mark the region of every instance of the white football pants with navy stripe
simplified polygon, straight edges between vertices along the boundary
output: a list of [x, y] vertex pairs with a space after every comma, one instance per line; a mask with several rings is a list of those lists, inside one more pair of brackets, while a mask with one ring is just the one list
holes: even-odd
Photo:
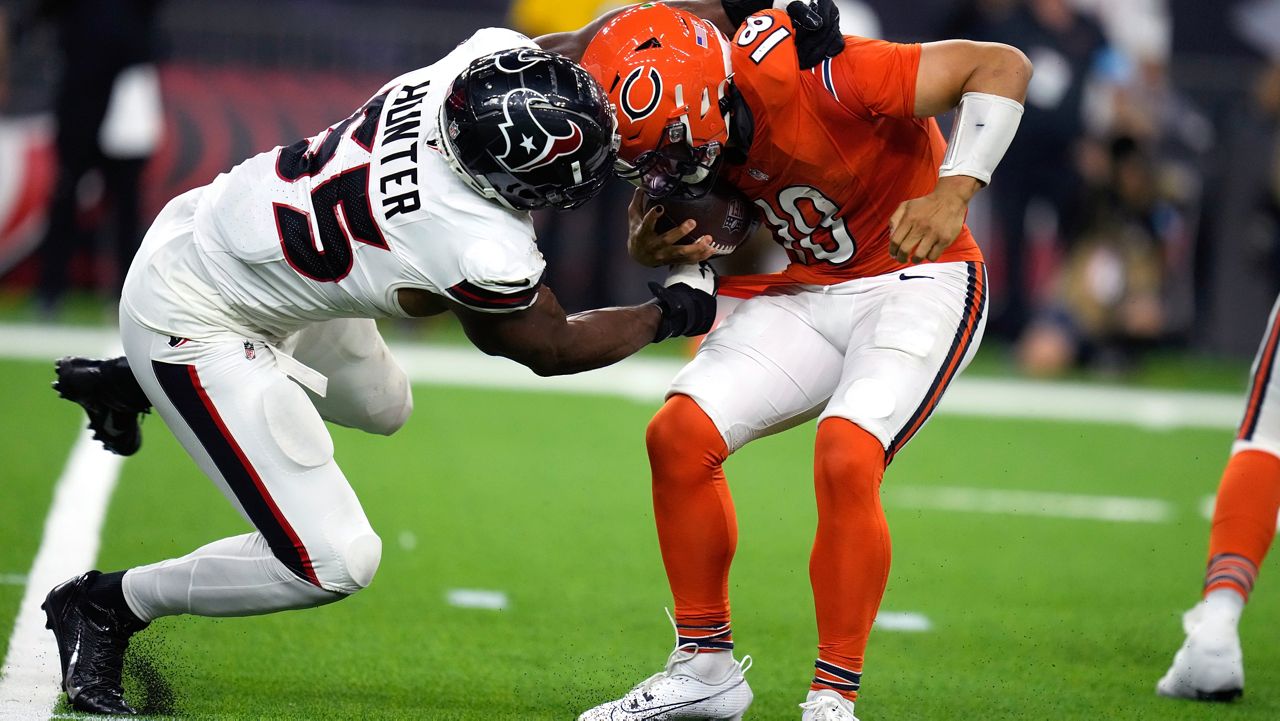
[[1245, 411], [1232, 449], [1233, 453], [1249, 450], [1260, 450], [1280, 457], [1280, 404], [1275, 401], [1280, 398], [1280, 374], [1277, 370], [1277, 357], [1280, 353], [1280, 297], [1278, 297], [1271, 311], [1266, 332], [1263, 337], [1253, 363]]
[[833, 286], [799, 286], [744, 300], [703, 342], [693, 360], [675, 377], [667, 393], [690, 396], [716, 425], [731, 453], [757, 438], [776, 433], [813, 418], [843, 417], [874, 435], [885, 448], [887, 462], [919, 431], [930, 417], [952, 380], [966, 367], [981, 342], [986, 319], [986, 278], [983, 264], [971, 262], [927, 263], [898, 272], [847, 281]]
[[303, 364], [329, 377], [325, 398], [309, 393], [287, 376], [273, 348], [247, 338], [204, 341], [171, 338], [146, 329], [121, 312], [121, 336], [131, 368], [155, 409], [192, 458], [255, 530], [249, 533], [213, 542], [185, 556], [128, 570], [122, 584], [130, 608], [143, 620], [184, 613], [211, 616], [241, 616], [314, 606], [336, 601], [369, 585], [380, 561], [381, 541], [372, 529], [355, 494], [333, 457], [333, 442], [322, 419], [376, 433], [389, 434], [400, 428], [413, 408], [407, 376], [390, 355], [372, 320], [344, 319], [315, 324], [289, 337], [280, 347]]

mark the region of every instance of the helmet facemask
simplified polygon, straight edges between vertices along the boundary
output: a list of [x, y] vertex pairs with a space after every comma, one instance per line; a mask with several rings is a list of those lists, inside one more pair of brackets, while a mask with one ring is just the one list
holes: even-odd
[[713, 184], [718, 171], [723, 147], [719, 141], [712, 141], [696, 146], [686, 141], [687, 129], [683, 123], [676, 121], [667, 125], [657, 148], [641, 153], [632, 163], [619, 159], [616, 164], [618, 176], [633, 183], [654, 199], [675, 196], [696, 198], [705, 195]]

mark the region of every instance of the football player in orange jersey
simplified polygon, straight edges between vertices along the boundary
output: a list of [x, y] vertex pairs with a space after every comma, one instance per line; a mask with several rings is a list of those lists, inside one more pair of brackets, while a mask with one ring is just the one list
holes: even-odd
[[[968, 201], [990, 178], [1017, 129], [1031, 68], [1024, 54], [1008, 46], [960, 41], [914, 45], [845, 37], [829, 50], [823, 40], [837, 18], [829, 0], [769, 4], [768, 0], [730, 0], [673, 5], [651, 4], [623, 10], [575, 33], [540, 38], [540, 45], [575, 57], [603, 84], [616, 106], [626, 174], [651, 196], [703, 193], [719, 177], [751, 198], [792, 262], [781, 274], [724, 278], [720, 293], [748, 298], [704, 341], [694, 359], [679, 373], [647, 431], [658, 539], [675, 602], [676, 646], [663, 670], [622, 697], [582, 714], [581, 721], [611, 719], [740, 718], [753, 699], [733, 652], [727, 577], [738, 537], [734, 511], [722, 464], [729, 454], [751, 441], [818, 417], [814, 470], [819, 522], [809, 565], [819, 632], [816, 670], [803, 709], [804, 721], [853, 720], [867, 640], [889, 575], [890, 538], [878, 490], [885, 467], [926, 422], [946, 389], [975, 352], [983, 332], [987, 294], [982, 254], [965, 225]], [[693, 229], [689, 221], [661, 236], [653, 232], [656, 210], [641, 218], [634, 203], [630, 244], [636, 260], [650, 264], [706, 258], [705, 240], [684, 248], [671, 244]], [[959, 107], [949, 146], [932, 116]]]
[[1280, 511], [1280, 398], [1280, 374], [1276, 373], [1277, 356], [1280, 352], [1280, 298], [1276, 299], [1253, 365], [1247, 404], [1216, 497], [1201, 601], [1182, 617], [1186, 638], [1165, 675], [1155, 685], [1159, 695], [1209, 701], [1231, 701], [1243, 695], [1244, 675], [1243, 658], [1238, 626], [1259, 571], [1276, 534], [1277, 515]]

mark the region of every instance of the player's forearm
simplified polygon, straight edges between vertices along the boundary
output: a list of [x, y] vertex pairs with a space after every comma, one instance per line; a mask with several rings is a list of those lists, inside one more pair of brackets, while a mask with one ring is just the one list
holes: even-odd
[[566, 375], [591, 370], [613, 364], [633, 354], [654, 340], [661, 318], [661, 312], [655, 303], [636, 306], [592, 310], [568, 316], [565, 324], [543, 351], [527, 365], [540, 376]]

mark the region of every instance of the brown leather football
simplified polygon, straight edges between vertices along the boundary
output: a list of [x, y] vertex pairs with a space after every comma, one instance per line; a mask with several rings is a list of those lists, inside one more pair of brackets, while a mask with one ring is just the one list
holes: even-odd
[[655, 222], [655, 230], [660, 233], [668, 231], [689, 219], [695, 220], [697, 224], [693, 231], [676, 244], [691, 243], [705, 235], [710, 235], [717, 255], [727, 255], [737, 249], [755, 230], [759, 223], [759, 212], [747, 197], [731, 185], [721, 182], [715, 185], [710, 192], [699, 198], [672, 197], [655, 200], [646, 196], [643, 207], [646, 212], [655, 205], [663, 205], [663, 213]]

